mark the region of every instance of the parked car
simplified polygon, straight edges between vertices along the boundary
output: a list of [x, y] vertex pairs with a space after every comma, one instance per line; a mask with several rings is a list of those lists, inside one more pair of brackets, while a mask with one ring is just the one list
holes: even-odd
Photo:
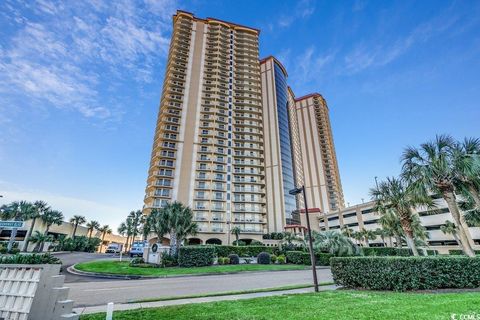
[[107, 248], [105, 252], [108, 253], [112, 253], [119, 254], [122, 250], [122, 244], [115, 243], [111, 243]]
[[131, 257], [138, 256], [143, 256], [143, 251], [146, 246], [148, 246], [148, 242], [146, 241], [135, 241], [132, 245], [132, 246], [129, 253]]

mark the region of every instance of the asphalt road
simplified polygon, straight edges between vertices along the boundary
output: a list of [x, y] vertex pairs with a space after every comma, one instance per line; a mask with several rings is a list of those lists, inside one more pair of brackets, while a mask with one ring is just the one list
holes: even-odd
[[[100, 305], [104, 305], [109, 302], [122, 303], [141, 299], [161, 297], [197, 294], [265, 288], [311, 283], [312, 279], [311, 270], [293, 270], [291, 271], [259, 272], [252, 272], [224, 275], [197, 276], [155, 279], [129, 280], [115, 280], [88, 282], [72, 282], [67, 285], [70, 289], [69, 298], [74, 300], [74, 307], [80, 307]], [[330, 269], [317, 269], [319, 282], [332, 281]]]
[[67, 253], [55, 253], [54, 255], [59, 258], [62, 262], [62, 269], [61, 274], [65, 275], [65, 283], [84, 282], [97, 282], [110, 281], [107, 279], [101, 279], [92, 277], [82, 276], [75, 275], [67, 272], [67, 268], [72, 265], [78, 263], [85, 262], [93, 260], [106, 259], [110, 259], [116, 256], [113, 254], [91, 253], [79, 252]]

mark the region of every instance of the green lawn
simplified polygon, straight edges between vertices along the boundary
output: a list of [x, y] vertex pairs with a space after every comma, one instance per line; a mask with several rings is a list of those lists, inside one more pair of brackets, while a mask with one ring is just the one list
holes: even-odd
[[[312, 293], [269, 297], [244, 300], [215, 302], [174, 306], [118, 312], [114, 313], [114, 320], [178, 319], [262, 319], [266, 320], [277, 319], [350, 319], [364, 320], [381, 319], [413, 319], [417, 320], [452, 319], [452, 314], [457, 314], [457, 319], [461, 319], [460, 315], [473, 315], [474, 317], [480, 313], [480, 293], [446, 293], [434, 294], [352, 291], [340, 291], [327, 291], [316, 294]], [[105, 319], [105, 314], [82, 315], [81, 320]]]
[[113, 274], [128, 275], [157, 276], [168, 276], [192, 274], [202, 274], [217, 273], [234, 272], [257, 271], [286, 270], [298, 270], [308, 268], [308, 266], [287, 264], [283, 265], [268, 265], [250, 264], [228, 265], [188, 268], [175, 267], [163, 268], [150, 268], [130, 267], [128, 262], [122, 262], [111, 260], [97, 260], [88, 262], [75, 265], [75, 268], [82, 271]]

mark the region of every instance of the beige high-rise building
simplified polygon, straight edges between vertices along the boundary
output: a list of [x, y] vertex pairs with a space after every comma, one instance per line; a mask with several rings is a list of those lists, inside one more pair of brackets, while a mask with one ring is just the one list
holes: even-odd
[[[154, 208], [160, 208], [173, 201], [179, 201], [191, 207], [200, 230], [198, 235], [189, 239], [190, 243], [226, 244], [234, 241], [230, 231], [234, 227], [240, 227], [242, 241], [261, 240], [264, 233], [284, 231], [285, 225], [301, 223], [297, 212], [303, 208], [303, 197], [290, 195], [287, 191], [306, 183], [311, 206], [323, 211], [344, 206], [326, 104], [321, 96], [315, 95], [310, 99], [297, 99], [287, 84], [287, 72], [281, 63], [272, 56], [259, 61], [258, 40], [260, 30], [212, 18], [200, 19], [188, 12], [178, 11], [173, 18], [173, 30], [155, 134], [143, 210], [147, 214]], [[335, 196], [328, 197], [331, 188]]]
[[295, 99], [295, 109], [300, 136], [300, 144], [303, 166], [303, 171], [306, 190], [307, 201], [309, 208], [315, 208], [324, 213], [338, 210], [344, 208], [344, 199], [338, 167], [329, 116], [329, 112], [327, 104], [324, 98], [319, 93], [315, 93], [301, 97]]
[[155, 136], [145, 198], [145, 212], [164, 206], [167, 202], [177, 200], [191, 207], [200, 230], [198, 237], [189, 240], [193, 243], [229, 243], [231, 227], [240, 227], [244, 239], [261, 240], [266, 224], [265, 214], [264, 147], [258, 43], [259, 30], [211, 18], [199, 19], [190, 13], [179, 11], [173, 18], [174, 25]]

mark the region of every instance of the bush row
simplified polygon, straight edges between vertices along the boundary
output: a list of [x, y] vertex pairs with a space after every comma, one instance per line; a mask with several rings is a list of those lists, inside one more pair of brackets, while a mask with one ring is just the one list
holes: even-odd
[[471, 258], [463, 256], [439, 256], [437, 257], [335, 257], [331, 259], [331, 268], [335, 284], [350, 288], [360, 288], [374, 290], [394, 290], [398, 291], [413, 290], [425, 290], [447, 288], [480, 288], [480, 258]]
[[217, 257], [225, 257], [231, 254], [236, 254], [242, 257], [256, 257], [262, 252], [266, 252], [271, 254], [275, 253], [275, 247], [259, 246], [232, 246], [220, 245], [216, 245], [212, 247], [214, 247]]
[[[449, 250], [449, 254], [452, 255], [462, 255], [465, 253], [461, 250]], [[480, 250], [474, 250], [475, 254], [478, 254], [476, 255], [480, 254]]]
[[[411, 256], [412, 254], [411, 250], [407, 248], [403, 248], [385, 247], [365, 247], [361, 249], [363, 250], [362, 251], [365, 256]], [[426, 250], [426, 255], [438, 255], [438, 251], [436, 250]], [[424, 254], [424, 250], [419, 249], [419, 254], [422, 255]]]
[[[286, 258], [288, 263], [307, 265], [311, 265], [310, 257], [310, 253], [301, 251], [287, 251], [286, 254]], [[330, 264], [330, 260], [333, 256], [332, 254], [326, 253], [316, 253], [315, 255], [316, 261], [316, 265], [319, 266], [329, 266]]]
[[0, 256], [0, 264], [61, 264], [60, 259], [48, 253], [43, 254], [17, 254], [9, 256]]
[[178, 265], [182, 267], [191, 267], [208, 266], [213, 264], [216, 255], [214, 246], [186, 246], [180, 248], [178, 256]]

